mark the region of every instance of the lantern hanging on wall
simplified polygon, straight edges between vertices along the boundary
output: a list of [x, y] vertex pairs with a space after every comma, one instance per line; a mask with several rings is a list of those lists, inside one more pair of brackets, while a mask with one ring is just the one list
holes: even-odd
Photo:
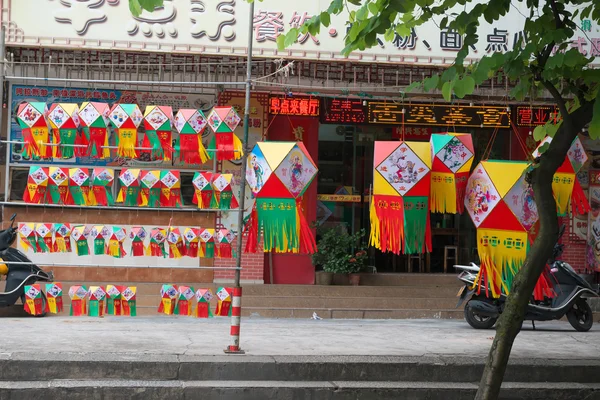
[[52, 251], [56, 253], [69, 253], [72, 251], [71, 244], [71, 235], [72, 229], [71, 224], [67, 223], [55, 223], [53, 226], [54, 236], [54, 240], [53, 244]]
[[384, 252], [391, 252], [395, 254], [417, 254], [431, 251], [431, 233], [429, 208], [431, 155], [429, 143], [423, 142], [381, 142], [375, 142], [374, 153], [374, 172], [373, 195], [370, 208], [371, 228], [370, 244]]
[[106, 315], [112, 315], [117, 316], [122, 315], [121, 296], [121, 290], [124, 286], [108, 285], [106, 287]]
[[71, 234], [71, 236], [75, 242], [75, 246], [76, 250], [78, 256], [85, 256], [90, 255], [90, 251], [89, 247], [88, 240], [90, 233], [89, 228], [85, 225], [78, 225], [73, 227]]
[[195, 174], [192, 182], [195, 191], [193, 200], [193, 204], [197, 205], [199, 209], [218, 208], [215, 200], [213, 187], [211, 183], [213, 177], [213, 173], [208, 171], [195, 172]]
[[126, 286], [121, 288], [121, 298], [122, 314], [126, 316], [131, 316], [133, 317], [137, 315], [137, 286]]
[[37, 284], [27, 285], [24, 288], [24, 297], [25, 295], [24, 309], [28, 314], [36, 316], [41, 316], [45, 310], [42, 297], [43, 293], [41, 287], [41, 285], [36, 283]]
[[112, 192], [112, 186], [114, 179], [114, 170], [102, 167], [100, 168], [94, 168], [92, 172], [92, 191], [90, 195], [90, 205], [99, 206], [113, 206], [115, 202]]
[[74, 204], [81, 206], [85, 206], [89, 205], [90, 188], [89, 181], [89, 170], [86, 168], [69, 168], [69, 188], [71, 196]]
[[239, 206], [238, 202], [233, 192], [233, 174], [214, 174], [211, 184], [214, 190], [214, 201], [215, 207], [222, 210], [237, 209]]
[[160, 291], [161, 297], [161, 302], [158, 308], [158, 313], [162, 313], [168, 315], [172, 315], [174, 312], [176, 306], [178, 294], [178, 286], [173, 284], [163, 284]]
[[69, 168], [49, 167], [49, 175], [48, 188], [47, 203], [52, 204], [57, 204], [70, 205], [74, 204], [73, 200], [70, 193], [69, 184]]
[[83, 316], [87, 314], [87, 301], [88, 291], [86, 286], [74, 285], [69, 288], [68, 294], [71, 300], [70, 312], [70, 316]]
[[217, 254], [219, 258], [233, 258], [233, 253], [232, 244], [235, 239], [235, 234], [228, 229], [217, 229], [216, 232]]
[[443, 213], [460, 214], [464, 211], [464, 194], [469, 174], [474, 158], [474, 149], [472, 137], [468, 134], [446, 133], [448, 134], [432, 134], [430, 138], [432, 167], [431, 172], [431, 187], [430, 206], [431, 212]]
[[175, 170], [160, 170], [160, 176], [161, 188], [160, 205], [163, 207], [179, 207], [183, 206], [183, 201], [181, 195], [181, 185], [180, 172]]
[[116, 131], [117, 143], [118, 147], [117, 152], [117, 156], [124, 158], [137, 158], [137, 153], [136, 148], [138, 144], [137, 130], [143, 120], [143, 116], [137, 104], [119, 104], [114, 104], [110, 111], [109, 119]]
[[195, 314], [196, 318], [206, 318], [213, 317], [210, 307], [210, 302], [213, 298], [213, 295], [210, 289], [198, 289], [196, 293], [197, 305]]
[[169, 248], [169, 258], [180, 258], [186, 255], [186, 250], [183, 238], [180, 231], [178, 227], [169, 227], [168, 230], [166, 240], [168, 244]]
[[18, 105], [17, 116], [17, 121], [22, 129], [23, 143], [23, 156], [28, 159], [47, 158], [52, 158], [52, 153], [51, 146], [48, 145], [50, 142], [47, 118], [48, 110], [46, 103], [42, 102], [25, 102]]
[[140, 206], [157, 208], [160, 207], [161, 188], [162, 184], [160, 180], [160, 170], [142, 170], [140, 174], [140, 179], [139, 179], [141, 188], [140, 191]]
[[192, 314], [193, 304], [193, 300], [195, 295], [195, 291], [193, 287], [181, 285], [178, 289], [178, 299], [177, 304], [174, 311], [174, 314], [179, 315], [189, 316]]
[[103, 286], [90, 286], [88, 296], [89, 296], [88, 311], [88, 316], [93, 317], [103, 317], [105, 307], [104, 307], [106, 296], [106, 292]]
[[94, 242], [94, 255], [101, 255], [106, 253], [106, 242], [111, 236], [111, 231], [108, 226], [100, 225], [96, 225], [91, 228], [90, 235]]
[[166, 258], [168, 254], [165, 248], [165, 243], [167, 234], [166, 229], [157, 227], [156, 227], [151, 230], [150, 235], [150, 243], [147, 249], [147, 256], [161, 257]]
[[36, 166], [31, 166], [27, 178], [27, 185], [23, 197], [24, 203], [41, 204], [46, 202], [46, 198], [49, 178], [49, 168], [47, 168]]
[[108, 244], [106, 247], [106, 254], [116, 258], [123, 258], [126, 254], [123, 245], [125, 240], [127, 236], [126, 230], [119, 226], [113, 226], [108, 228], [109, 230]]
[[202, 228], [199, 235], [200, 241], [200, 257], [207, 258], [214, 258], [215, 254], [215, 229], [209, 228]]
[[186, 256], [193, 258], [197, 258], [199, 249], [199, 240], [200, 240], [199, 236], [201, 231], [199, 228], [188, 227], [184, 229], [183, 235], [185, 240], [186, 250]]
[[38, 247], [39, 250], [44, 253], [50, 253], [53, 246], [53, 228], [52, 224], [48, 223], [38, 223], [35, 228]]
[[53, 314], [57, 314], [63, 311], [63, 291], [62, 284], [58, 282], [51, 283], [46, 283], [45, 287], [46, 291], [47, 303], [47, 311]]
[[152, 159], [156, 157], [161, 158], [165, 161], [171, 161], [173, 157], [174, 147], [173, 149], [171, 127], [173, 119], [173, 114], [172, 107], [168, 106], [164, 106], [148, 105], [145, 110], [144, 116], [145, 136], [142, 145], [145, 148], [152, 148], [151, 152], [145, 149], [142, 153], [151, 154]]
[[18, 229], [19, 237], [21, 245], [25, 251], [31, 250], [35, 253], [42, 251], [38, 246], [37, 239], [37, 234], [35, 228], [35, 223], [18, 223]]
[[211, 111], [208, 117], [208, 124], [214, 134], [209, 146], [209, 156], [212, 160], [216, 155], [217, 161], [230, 160], [237, 160], [242, 158], [243, 154], [243, 150], [241, 141], [234, 132], [241, 120], [234, 108], [230, 106], [214, 107]]
[[175, 127], [179, 134], [178, 146], [179, 150], [179, 156], [180, 160], [187, 164], [200, 165], [205, 163], [210, 158], [202, 142], [202, 135], [206, 128], [208, 123], [202, 111], [193, 109], [180, 109], [175, 117]]
[[124, 169], [120, 171], [119, 180], [121, 184], [121, 188], [116, 201], [119, 203], [123, 203], [127, 206], [134, 206], [139, 205], [140, 201], [140, 181], [139, 183], [140, 169]]
[[146, 248], [144, 242], [147, 236], [147, 232], [143, 227], [139, 226], [135, 226], [131, 228], [129, 236], [131, 240], [131, 252], [132, 256], [137, 257], [144, 256], [146, 253]]
[[85, 102], [81, 104], [79, 111], [79, 118], [82, 129], [76, 140], [76, 144], [88, 147], [76, 147], [75, 154], [79, 157], [87, 156], [99, 159], [103, 159], [110, 158], [110, 149], [107, 147], [109, 143], [109, 118], [110, 108], [108, 104], [96, 102]]
[[68, 159], [75, 156], [75, 147], [78, 131], [80, 124], [80, 120], [78, 115], [79, 109], [78, 105], [74, 103], [54, 103], [50, 105], [48, 116], [48, 120], [53, 132], [53, 141], [55, 145], [53, 148], [53, 157], [58, 158]]

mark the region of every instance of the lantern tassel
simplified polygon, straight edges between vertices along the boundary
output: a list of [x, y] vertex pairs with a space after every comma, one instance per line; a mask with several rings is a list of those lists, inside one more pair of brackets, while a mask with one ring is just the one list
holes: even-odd
[[457, 197], [455, 180], [452, 173], [431, 172], [431, 191], [430, 202], [431, 212], [440, 213], [446, 213], [457, 214]]
[[576, 177], [571, 198], [571, 210], [576, 214], [580, 215], [584, 215], [588, 213], [591, 209], [589, 202], [577, 178]]
[[137, 158], [137, 153], [135, 148], [137, 144], [137, 130], [128, 128], [124, 129], [118, 129], [118, 143], [117, 156], [124, 158]]
[[317, 250], [317, 245], [312, 231], [304, 214], [301, 199], [297, 197], [296, 201], [297, 223], [299, 230], [300, 252], [304, 254], [314, 254]]
[[254, 206], [246, 223], [244, 229], [244, 233], [247, 234], [247, 239], [245, 248], [245, 252], [252, 253], [256, 253], [258, 250], [258, 218], [256, 208], [256, 206]]
[[146, 148], [150, 148], [153, 150], [143, 150], [141, 154], [150, 154], [152, 158], [164, 158], [164, 153], [159, 136], [157, 132], [153, 130], [147, 130], [142, 143], [142, 147]]

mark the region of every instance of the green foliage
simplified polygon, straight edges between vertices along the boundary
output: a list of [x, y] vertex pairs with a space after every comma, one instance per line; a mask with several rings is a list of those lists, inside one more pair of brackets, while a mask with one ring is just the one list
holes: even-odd
[[366, 264], [368, 257], [364, 241], [365, 231], [363, 230], [351, 235], [344, 230], [338, 229], [329, 229], [321, 233], [321, 237], [317, 244], [318, 251], [312, 257], [313, 264], [322, 267], [325, 272], [342, 273], [346, 274], [359, 272]]

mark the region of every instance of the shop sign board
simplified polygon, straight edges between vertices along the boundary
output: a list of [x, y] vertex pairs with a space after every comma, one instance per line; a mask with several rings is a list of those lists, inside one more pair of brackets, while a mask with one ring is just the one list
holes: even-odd
[[365, 108], [363, 104], [363, 100], [357, 99], [350, 99], [344, 98], [338, 99], [324, 98], [322, 101], [322, 108], [321, 123], [341, 124], [362, 124], [366, 123], [366, 115]]
[[274, 115], [305, 116], [314, 117], [319, 116], [320, 107], [320, 103], [318, 98], [302, 96], [295, 96], [291, 97], [283, 96], [271, 96], [269, 99], [269, 114]]
[[517, 106], [514, 118], [518, 127], [529, 127], [541, 125], [544, 125], [549, 122], [555, 124], [560, 122], [560, 115], [558, 110], [553, 106]]

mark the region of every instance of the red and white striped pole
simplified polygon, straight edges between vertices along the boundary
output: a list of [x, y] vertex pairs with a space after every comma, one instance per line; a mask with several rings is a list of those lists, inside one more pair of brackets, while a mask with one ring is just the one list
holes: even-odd
[[233, 290], [232, 304], [231, 315], [231, 320], [230, 335], [232, 344], [231, 344], [225, 349], [225, 353], [230, 354], [244, 354], [239, 345], [241, 312], [241, 305], [242, 287], [234, 287]]

